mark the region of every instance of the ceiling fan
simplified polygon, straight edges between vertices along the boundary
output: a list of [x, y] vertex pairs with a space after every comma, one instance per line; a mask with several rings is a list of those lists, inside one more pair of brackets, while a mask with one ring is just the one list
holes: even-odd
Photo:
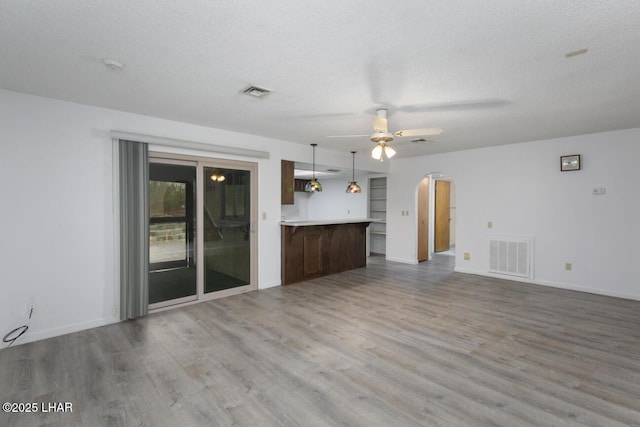
[[391, 133], [388, 129], [388, 122], [387, 117], [388, 113], [388, 109], [377, 109], [373, 124], [374, 132], [370, 135], [354, 135], [332, 136], [335, 137], [344, 137], [369, 136], [370, 140], [376, 144], [371, 153], [372, 157], [377, 160], [383, 161], [384, 157], [391, 158], [397, 153], [389, 144], [397, 137], [409, 137], [439, 135], [443, 130], [439, 128], [428, 128], [401, 130]]

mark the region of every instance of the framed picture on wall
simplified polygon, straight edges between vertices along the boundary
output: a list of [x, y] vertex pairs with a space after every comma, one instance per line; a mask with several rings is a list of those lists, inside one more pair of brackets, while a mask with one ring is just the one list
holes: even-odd
[[561, 171], [575, 171], [580, 170], [581, 166], [581, 156], [576, 154], [577, 155], [571, 155], [561, 156], [560, 161]]

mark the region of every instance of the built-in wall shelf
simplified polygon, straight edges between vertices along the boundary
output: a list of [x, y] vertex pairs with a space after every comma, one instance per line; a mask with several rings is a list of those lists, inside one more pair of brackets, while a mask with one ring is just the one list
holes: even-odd
[[374, 220], [368, 228], [369, 234], [369, 254], [386, 254], [386, 225], [387, 203], [387, 177], [373, 177], [369, 179], [369, 196], [368, 201], [369, 213], [368, 217]]

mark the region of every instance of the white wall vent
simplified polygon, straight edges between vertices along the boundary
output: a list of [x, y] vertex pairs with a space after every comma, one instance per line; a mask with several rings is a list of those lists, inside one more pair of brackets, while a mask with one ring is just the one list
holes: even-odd
[[534, 240], [532, 236], [521, 237], [511, 236], [490, 236], [489, 241], [489, 272], [533, 279], [533, 242]]

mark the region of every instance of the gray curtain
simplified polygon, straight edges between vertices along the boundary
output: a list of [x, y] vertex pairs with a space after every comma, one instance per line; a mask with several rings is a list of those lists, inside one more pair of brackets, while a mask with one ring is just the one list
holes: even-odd
[[145, 316], [148, 312], [148, 275], [149, 241], [148, 184], [149, 180], [148, 147], [146, 143], [119, 140], [120, 202], [120, 319], [125, 320]]

